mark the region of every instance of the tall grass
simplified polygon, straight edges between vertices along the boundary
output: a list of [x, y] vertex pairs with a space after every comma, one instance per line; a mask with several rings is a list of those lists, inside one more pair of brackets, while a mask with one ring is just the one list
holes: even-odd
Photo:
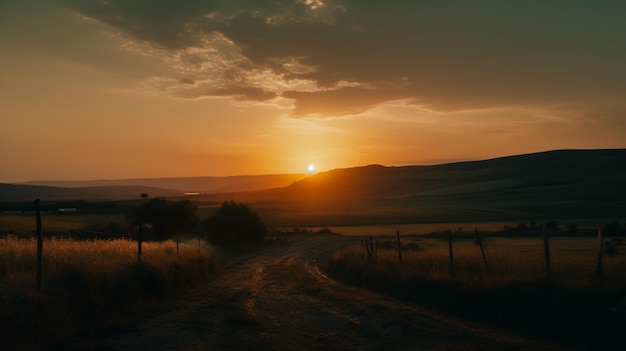
[[327, 268], [330, 275], [345, 282], [386, 293], [467, 318], [531, 334], [561, 340], [594, 342], [590, 335], [601, 336], [605, 345], [610, 345], [625, 331], [624, 311], [618, 311], [620, 304], [626, 303], [626, 253], [605, 257], [603, 279], [596, 277], [596, 241], [589, 239], [572, 239], [560, 238], [551, 241], [552, 273], [549, 281], [545, 272], [542, 238], [531, 239], [493, 238], [486, 241], [487, 268], [484, 263], [479, 249], [469, 238], [454, 242], [455, 278], [451, 277], [447, 241], [435, 239], [404, 240], [403, 264], [398, 263], [398, 255], [393, 241], [380, 242], [374, 259], [368, 258], [366, 249], [359, 245], [349, 246], [333, 253], [328, 259]]
[[137, 265], [137, 243], [129, 240], [103, 240], [79, 241], [68, 239], [52, 238], [44, 240], [43, 263], [43, 288], [41, 293], [35, 292], [36, 262], [36, 241], [32, 239], [20, 239], [8, 236], [0, 239], [0, 349], [10, 349], [15, 347], [37, 349], [46, 343], [77, 332], [89, 333], [114, 315], [123, 311], [135, 302], [175, 295], [185, 287], [207, 279], [217, 268], [216, 255], [206, 247], [182, 244], [177, 256], [175, 243], [169, 241], [161, 243], [143, 243], [142, 265]]

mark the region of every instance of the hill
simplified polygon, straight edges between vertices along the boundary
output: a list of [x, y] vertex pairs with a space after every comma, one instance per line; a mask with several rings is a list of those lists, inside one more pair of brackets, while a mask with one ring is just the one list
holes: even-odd
[[[305, 219], [311, 223], [342, 224], [396, 223], [405, 222], [495, 220], [565, 218], [626, 218], [626, 149], [608, 150], [560, 150], [475, 161], [426, 166], [387, 167], [376, 165], [334, 170], [317, 174], [284, 188], [230, 195], [234, 199], [256, 204], [271, 218], [282, 223], [287, 219], [285, 213]], [[215, 195], [204, 198], [211, 201], [228, 200], [224, 196]]]
[[[64, 185], [68, 187], [0, 184], [0, 202], [31, 200], [38, 197], [44, 199], [135, 199], [144, 192], [152, 196], [181, 196], [183, 192], [196, 192], [204, 194], [193, 198], [207, 214], [221, 202], [232, 200], [249, 203], [272, 225], [283, 226], [348, 225], [392, 223], [450, 222], [595, 218], [626, 219], [626, 149], [608, 149], [604, 150], [560, 150], [474, 161], [425, 166], [388, 167], [376, 165], [332, 170], [307, 177], [303, 175], [287, 175], [138, 179], [73, 182], [39, 182], [51, 185]], [[79, 186], [104, 184], [109, 186]]]
[[165, 189], [174, 190], [180, 193], [188, 192], [209, 193], [222, 193], [252, 191], [286, 186], [307, 176], [303, 174], [275, 174], [273, 175], [249, 175], [218, 177], [181, 177], [159, 178], [143, 178], [111, 180], [51, 181], [35, 181], [20, 183], [15, 183], [19, 185], [31, 185], [70, 188], [101, 187], [122, 187], [141, 186]]

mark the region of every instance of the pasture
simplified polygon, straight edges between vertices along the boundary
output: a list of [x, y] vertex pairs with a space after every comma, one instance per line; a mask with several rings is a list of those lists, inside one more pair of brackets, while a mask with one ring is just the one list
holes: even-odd
[[78, 333], [90, 333], [106, 324], [111, 318], [123, 312], [125, 318], [132, 316], [132, 304], [149, 302], [159, 298], [174, 296], [186, 287], [202, 283], [218, 270], [217, 256], [209, 248], [183, 243], [177, 255], [176, 244], [170, 241], [159, 243], [143, 243], [142, 264], [137, 265], [137, 243], [126, 239], [108, 240], [87, 240], [81, 241], [58, 238], [45, 238], [44, 243], [42, 292], [35, 292], [36, 266], [36, 240], [5, 236], [0, 239], [0, 338], [0, 349], [11, 349], [18, 344], [20, 348], [37, 349], [41, 343], [60, 342], [57, 338]]
[[402, 264], [398, 260], [397, 242], [389, 237], [374, 238], [374, 254], [369, 257], [364, 243], [346, 246], [330, 255], [326, 268], [330, 275], [344, 282], [385, 293], [458, 316], [535, 337], [545, 338], [569, 346], [584, 345], [595, 349], [597, 345], [614, 345], [626, 331], [626, 246], [621, 238], [606, 238], [604, 242], [614, 244], [617, 251], [603, 257], [603, 276], [597, 277], [597, 238], [559, 237], [550, 239], [551, 275], [547, 274], [544, 262], [543, 238], [537, 237], [517, 238], [489, 237], [483, 242], [487, 264], [483, 260], [479, 246], [470, 238], [454, 238], [453, 243], [454, 276], [452, 276], [447, 235], [402, 238]]

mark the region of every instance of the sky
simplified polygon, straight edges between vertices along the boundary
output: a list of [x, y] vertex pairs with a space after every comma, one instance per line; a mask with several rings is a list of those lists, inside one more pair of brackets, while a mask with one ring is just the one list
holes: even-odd
[[417, 1], [317, 0], [0, 0], [0, 182], [262, 174], [306, 173], [310, 164], [318, 171], [372, 164], [392, 166], [446, 163], [558, 149], [626, 148], [626, 1], [535, 0]]

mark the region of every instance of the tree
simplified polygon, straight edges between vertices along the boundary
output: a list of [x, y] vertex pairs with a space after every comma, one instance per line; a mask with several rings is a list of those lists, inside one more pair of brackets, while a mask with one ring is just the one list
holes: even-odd
[[557, 221], [555, 220], [549, 220], [544, 223], [544, 228], [549, 232], [555, 232], [559, 230], [559, 225]]
[[240, 243], [258, 243], [263, 241], [267, 232], [267, 228], [265, 224], [257, 214], [248, 204], [231, 202], [224, 202], [214, 215], [204, 223], [208, 232], [208, 241], [217, 245], [230, 245]]
[[196, 207], [190, 200], [183, 200], [176, 202], [171, 202], [163, 198], [153, 198], [137, 208], [127, 217], [131, 225], [136, 225], [147, 224], [151, 226], [151, 232], [153, 240], [161, 241], [169, 239], [173, 235], [191, 231], [200, 222], [196, 214]]

